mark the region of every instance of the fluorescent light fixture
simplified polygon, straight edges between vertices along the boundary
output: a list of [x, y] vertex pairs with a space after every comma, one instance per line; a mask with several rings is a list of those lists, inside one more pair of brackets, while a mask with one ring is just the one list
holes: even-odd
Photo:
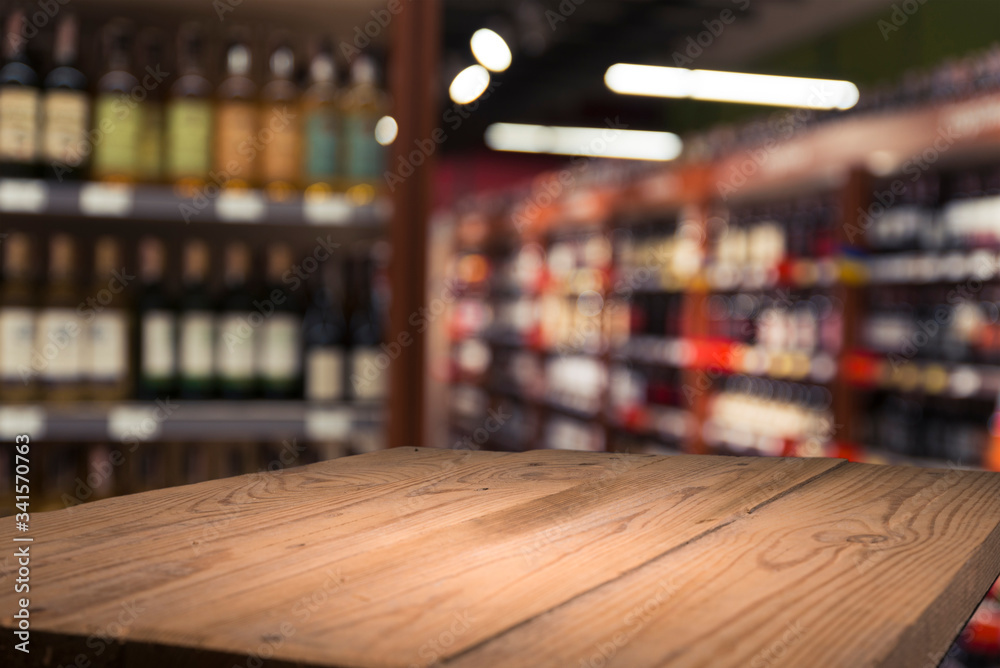
[[383, 146], [388, 146], [394, 142], [398, 133], [398, 125], [394, 118], [390, 116], [384, 116], [377, 121], [374, 132], [376, 141]]
[[475, 58], [483, 67], [494, 72], [501, 72], [507, 69], [512, 61], [512, 54], [505, 40], [497, 33], [488, 29], [480, 29], [475, 32], [470, 41], [471, 50]]
[[488, 71], [480, 65], [474, 65], [464, 69], [456, 75], [449, 88], [449, 96], [456, 104], [469, 104], [482, 95], [490, 84], [490, 76]]
[[641, 160], [668, 161], [678, 157], [682, 149], [682, 140], [674, 133], [600, 128], [562, 127], [505, 123], [497, 123], [489, 126], [485, 133], [485, 141], [488, 147], [494, 150], [519, 152], [585, 156]]
[[605, 73], [605, 83], [612, 91], [623, 94], [676, 98], [688, 98], [700, 100], [817, 109], [850, 109], [856, 105], [860, 96], [857, 86], [850, 82], [842, 81], [714, 71], [628, 64], [614, 64]]

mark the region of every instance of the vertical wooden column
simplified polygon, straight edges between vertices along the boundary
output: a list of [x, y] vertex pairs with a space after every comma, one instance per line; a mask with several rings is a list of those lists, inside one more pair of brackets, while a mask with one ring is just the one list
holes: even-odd
[[[393, 208], [388, 234], [392, 255], [389, 273], [391, 296], [386, 342], [400, 344], [402, 350], [389, 366], [389, 392], [387, 408], [386, 445], [392, 447], [423, 445], [425, 353], [424, 338], [410, 322], [411, 315], [416, 314], [426, 303], [426, 267], [428, 223], [431, 207], [434, 154], [441, 148], [431, 137], [440, 125], [437, 86], [442, 14], [439, 0], [420, 0], [404, 3], [402, 11], [393, 19], [389, 59], [390, 90], [393, 100], [393, 115], [400, 129], [391, 150], [388, 170], [403, 180], [393, 179], [390, 192]], [[434, 152], [424, 150], [426, 146], [434, 146]], [[402, 170], [403, 163], [413, 168]]]
[[[684, 368], [681, 372], [682, 387], [692, 388], [691, 403], [688, 408], [692, 415], [695, 431], [687, 445], [687, 451], [693, 454], [708, 454], [708, 448], [704, 440], [703, 428], [708, 416], [708, 405], [711, 392], [712, 378], [708, 371], [700, 369]], [[708, 334], [708, 317], [707, 304], [710, 291], [705, 280], [697, 280], [683, 292], [683, 312], [681, 338], [689, 340], [704, 340]], [[696, 204], [690, 206], [686, 211], [697, 212], [689, 221], [696, 224], [700, 235], [703, 253], [708, 253], [708, 222], [713, 210], [710, 199], [702, 196]]]
[[[836, 295], [843, 301], [843, 343], [838, 359], [838, 371], [832, 387], [833, 403], [832, 409], [835, 423], [834, 440], [841, 445], [853, 445], [857, 436], [854, 425], [857, 408], [855, 394], [845, 377], [845, 355], [857, 347], [856, 339], [861, 316], [861, 289], [854, 282], [841, 280], [836, 289]], [[837, 240], [843, 247], [852, 243], [847, 234], [847, 230], [856, 228], [858, 224], [858, 211], [867, 209], [872, 196], [872, 180], [870, 174], [862, 168], [851, 169], [847, 181], [842, 190], [840, 198], [842, 207], [841, 218]], [[846, 451], [838, 454], [851, 454]]]

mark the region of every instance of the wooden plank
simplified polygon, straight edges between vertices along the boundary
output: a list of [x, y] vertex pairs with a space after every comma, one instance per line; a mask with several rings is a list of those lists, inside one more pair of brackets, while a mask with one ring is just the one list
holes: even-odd
[[1000, 570], [1000, 476], [986, 473], [847, 464], [830, 471], [733, 523], [668, 553], [620, 579], [585, 594], [455, 658], [448, 666], [522, 666], [524, 648], [531, 647], [533, 666], [778, 666], [936, 666]]
[[[718, 530], [782, 494], [842, 464], [835, 460], [770, 460], [683, 456], [674, 458], [543, 451], [514, 454], [474, 453], [463, 463], [464, 453], [398, 450], [295, 469], [257, 480], [243, 477], [110, 500], [34, 517], [33, 628], [59, 640], [60, 653], [84, 652], [93, 665], [148, 665], [151, 656], [189, 665], [219, 666], [220, 657], [237, 657], [236, 666], [258, 657], [329, 666], [421, 666], [474, 646], [623, 575], [662, 554]], [[121, 650], [96, 656], [84, 640], [114, 624], [128, 604], [143, 611], [120, 630]], [[407, 456], [415, 462], [413, 479], [385, 472], [404, 468]], [[14, 609], [13, 593], [1, 591], [0, 609]], [[10, 539], [14, 527], [9, 518], [0, 524], [0, 539]], [[207, 525], [218, 533], [193, 546]]]

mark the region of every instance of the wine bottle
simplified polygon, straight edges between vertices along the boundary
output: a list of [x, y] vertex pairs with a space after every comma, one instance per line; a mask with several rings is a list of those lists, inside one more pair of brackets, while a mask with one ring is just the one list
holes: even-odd
[[194, 399], [208, 398], [213, 392], [214, 368], [213, 354], [214, 340], [214, 305], [208, 290], [206, 278], [209, 264], [209, 253], [207, 245], [199, 240], [192, 240], [185, 245], [183, 263], [183, 291], [179, 303], [178, 325], [179, 389], [181, 398]]
[[226, 76], [218, 87], [215, 132], [214, 168], [217, 173], [225, 175], [225, 186], [249, 188], [257, 183], [256, 173], [258, 165], [254, 140], [257, 133], [257, 87], [251, 77], [252, 65], [252, 53], [248, 42], [241, 31], [235, 31], [226, 52], [225, 61]]
[[358, 300], [350, 316], [350, 357], [349, 370], [353, 398], [360, 400], [375, 400], [384, 398], [388, 382], [386, 369], [379, 365], [379, 356], [383, 354], [380, 346], [382, 342], [382, 330], [380, 326], [379, 314], [375, 306], [370, 271], [370, 262], [362, 260], [353, 262], [354, 293]]
[[[145, 93], [145, 99], [141, 101], [140, 124], [138, 140], [138, 176], [145, 183], [156, 183], [163, 180], [164, 158], [164, 86], [156, 86]], [[163, 37], [159, 29], [147, 27], [139, 36], [140, 53], [147, 66], [156, 68], [164, 61], [165, 53]]]
[[331, 260], [325, 264], [304, 319], [305, 371], [305, 400], [325, 403], [344, 400], [345, 349], [347, 326], [342, 306], [343, 294], [340, 288], [339, 273], [340, 267]]
[[78, 399], [82, 396], [84, 388], [84, 368], [86, 343], [88, 338], [87, 325], [77, 312], [77, 307], [83, 302], [77, 290], [76, 253], [73, 238], [66, 234], [56, 234], [50, 238], [48, 284], [42, 294], [42, 304], [37, 317], [35, 352], [41, 356], [39, 376], [40, 385], [47, 399], [53, 401], [66, 401]]
[[29, 237], [22, 233], [11, 233], [2, 244], [4, 262], [3, 269], [3, 282], [0, 286], [0, 400], [5, 403], [29, 400], [34, 397], [36, 389], [36, 376], [32, 364], [35, 340], [35, 326], [34, 293], [32, 275], [31, 243]]
[[191, 195], [205, 184], [210, 166], [210, 137], [212, 126], [211, 84], [204, 75], [202, 61], [204, 57], [204, 37], [200, 24], [191, 23], [183, 25], [178, 34], [178, 68], [180, 75], [172, 84], [166, 110], [167, 130], [166, 155], [166, 177], [175, 183], [181, 193]]
[[283, 244], [270, 246], [268, 256], [266, 290], [259, 303], [265, 319], [260, 328], [259, 346], [261, 392], [266, 398], [283, 399], [302, 397], [302, 311], [300, 303], [299, 292], [287, 289], [282, 278], [291, 273], [292, 259], [291, 249]]
[[38, 123], [40, 103], [39, 78], [27, 55], [27, 18], [24, 9], [14, 9], [9, 16], [6, 25], [3, 46], [4, 65], [0, 70], [0, 176], [28, 178], [36, 175], [36, 164], [39, 154], [39, 130]]
[[324, 44], [313, 58], [309, 70], [310, 85], [303, 95], [302, 107], [304, 119], [305, 139], [303, 146], [303, 180], [306, 194], [327, 195], [336, 187], [341, 176], [341, 163], [342, 159], [340, 97], [336, 84], [336, 67], [332, 52], [328, 44]]
[[343, 137], [345, 144], [345, 171], [349, 186], [348, 195], [359, 204], [369, 201], [375, 196], [375, 185], [381, 178], [384, 168], [385, 148], [376, 141], [375, 128], [378, 121], [387, 113], [388, 107], [387, 97], [376, 86], [377, 72], [374, 60], [362, 54], [353, 61], [351, 69], [351, 85], [343, 100]]
[[298, 104], [298, 88], [292, 80], [295, 69], [294, 53], [288, 45], [280, 45], [272, 52], [269, 61], [270, 81], [263, 87], [261, 114], [259, 122], [262, 134], [269, 129], [272, 134], [269, 141], [262, 141], [263, 147], [261, 158], [261, 179], [270, 197], [279, 201], [287, 198], [300, 182], [302, 132]]
[[217, 381], [221, 395], [229, 399], [245, 399], [254, 395], [256, 388], [256, 375], [255, 352], [256, 326], [260, 326], [263, 315], [254, 310], [253, 299], [248, 290], [247, 279], [250, 263], [250, 251], [243, 243], [232, 243], [225, 249], [224, 268], [225, 291], [217, 321], [215, 353]]
[[165, 264], [165, 251], [162, 241], [152, 238], [142, 239], [139, 246], [140, 264], [141, 292], [137, 300], [137, 311], [139, 340], [136, 348], [138, 352], [138, 397], [144, 399], [164, 398], [173, 392], [176, 373], [176, 352], [175, 348], [176, 318], [174, 306], [167, 294], [163, 283]]
[[102, 237], [95, 243], [94, 268], [94, 284], [85, 302], [78, 310], [87, 324], [88, 336], [84, 367], [90, 397], [102, 400], [120, 400], [128, 398], [131, 392], [128, 284], [127, 272], [122, 271], [122, 256], [120, 244], [114, 237]]
[[43, 124], [41, 140], [45, 177], [61, 180], [82, 178], [86, 159], [90, 152], [86, 144], [89, 127], [89, 111], [90, 101], [87, 92], [87, 78], [76, 66], [78, 47], [78, 26], [75, 17], [68, 15], [63, 17], [57, 28], [53, 59], [56, 66], [44, 79]]
[[134, 182], [139, 174], [139, 132], [141, 125], [139, 102], [132, 96], [139, 86], [139, 81], [131, 72], [132, 24], [124, 20], [114, 20], [105, 27], [103, 36], [104, 54], [107, 70], [97, 83], [97, 93], [94, 106], [94, 140], [92, 160], [92, 174], [96, 179], [115, 182]]

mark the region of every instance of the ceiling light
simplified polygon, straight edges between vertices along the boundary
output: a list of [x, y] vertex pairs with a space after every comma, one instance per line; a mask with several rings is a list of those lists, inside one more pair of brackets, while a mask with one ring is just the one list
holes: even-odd
[[383, 146], [387, 146], [393, 143], [398, 133], [398, 125], [394, 118], [390, 116], [383, 116], [376, 124], [374, 132], [377, 142]]
[[485, 68], [494, 72], [502, 72], [510, 66], [512, 59], [512, 54], [506, 42], [498, 33], [488, 29], [479, 29], [473, 35], [470, 42], [472, 52], [478, 62]]
[[479, 65], [474, 65], [464, 69], [456, 75], [449, 88], [449, 96], [456, 104], [469, 104], [482, 95], [490, 84], [490, 73], [483, 67]]
[[627, 64], [617, 64], [610, 67], [605, 74], [605, 83], [613, 91], [624, 94], [677, 98], [688, 98], [700, 100], [818, 109], [850, 109], [856, 105], [860, 96], [857, 86], [850, 82], [842, 81], [676, 68]]
[[489, 125], [485, 133], [485, 142], [492, 150], [567, 155], [579, 155], [606, 158], [665, 161], [676, 159], [681, 153], [682, 143], [679, 137], [673, 133], [602, 128], [562, 127], [505, 123]]

